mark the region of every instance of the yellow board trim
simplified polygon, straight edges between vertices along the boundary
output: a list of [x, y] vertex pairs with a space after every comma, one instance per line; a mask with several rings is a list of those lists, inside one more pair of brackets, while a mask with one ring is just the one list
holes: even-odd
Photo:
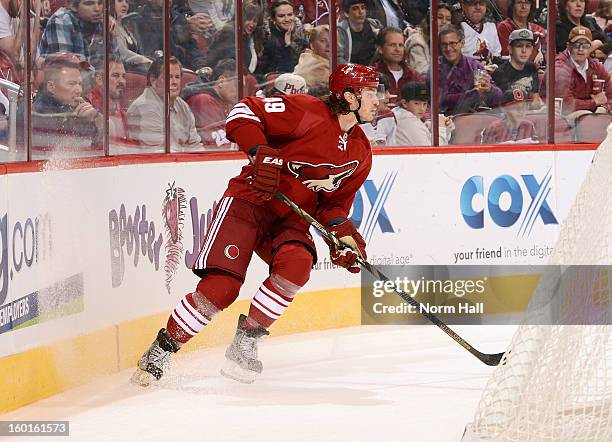
[[[80, 336], [67, 339], [0, 359], [0, 413], [4, 413], [110, 374], [135, 366], [137, 359], [150, 344], [160, 327], [165, 326], [169, 312], [165, 312], [102, 329]], [[271, 336], [277, 336], [309, 331], [360, 325], [360, 288], [349, 288], [302, 293], [294, 300], [281, 319], [271, 327]], [[187, 351], [227, 344], [234, 334], [239, 313], [248, 311], [250, 299], [238, 301], [224, 311], [207, 327], [205, 332], [192, 339], [181, 351]]]
[[[0, 359], [0, 413], [9, 411], [112, 373], [135, 366], [137, 359], [150, 344], [160, 327], [165, 326], [169, 312], [162, 313], [129, 321], [84, 335], [71, 338]], [[354, 326], [361, 324], [361, 301], [359, 288], [349, 288], [301, 293], [293, 302], [281, 319], [271, 326], [272, 336], [277, 336], [316, 330]], [[539, 275], [510, 275], [492, 277], [487, 283], [487, 303], [489, 312], [493, 311], [498, 313], [524, 311], [537, 284]], [[220, 314], [202, 333], [191, 340], [181, 351], [190, 351], [229, 343], [234, 333], [239, 313], [248, 311], [251, 299], [239, 300]], [[388, 303], [402, 302], [399, 296]]]

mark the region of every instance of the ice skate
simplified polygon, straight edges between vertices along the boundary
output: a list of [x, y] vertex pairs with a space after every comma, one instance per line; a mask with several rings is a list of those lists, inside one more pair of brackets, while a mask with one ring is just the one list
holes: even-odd
[[226, 377], [245, 383], [250, 383], [254, 382], [258, 374], [262, 372], [263, 368], [262, 362], [257, 359], [257, 342], [261, 337], [269, 335], [268, 331], [261, 327], [252, 329], [244, 327], [247, 317], [242, 314], [239, 318], [236, 334], [232, 343], [226, 351], [225, 355], [227, 360], [225, 365], [221, 370], [221, 374]]
[[175, 341], [167, 334], [166, 329], [162, 328], [158, 333], [156, 340], [152, 343], [148, 350], [143, 354], [138, 363], [137, 368], [131, 379], [132, 383], [143, 386], [148, 386], [151, 382], [159, 380], [169, 370], [170, 358], [170, 353], [175, 353], [179, 348]]

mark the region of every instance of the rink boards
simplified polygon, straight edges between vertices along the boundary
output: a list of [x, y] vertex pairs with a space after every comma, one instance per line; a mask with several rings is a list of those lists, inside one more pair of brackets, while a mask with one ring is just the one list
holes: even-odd
[[[237, 155], [211, 161], [209, 156], [148, 156], [141, 165], [122, 159], [86, 161], [69, 170], [20, 171], [13, 167], [1, 177], [0, 212], [0, 374], [0, 411], [12, 409], [105, 374], [132, 366], [159, 327], [164, 326], [170, 308], [198, 282], [190, 269], [228, 179], [237, 174], [245, 161]], [[375, 155], [372, 173], [355, 198], [351, 217], [366, 239], [370, 260], [375, 264], [545, 264], [562, 223], [593, 157], [593, 150], [585, 150], [393, 154]], [[331, 267], [323, 241], [315, 236], [320, 256], [309, 283], [272, 331], [274, 335], [359, 324], [359, 277]], [[265, 264], [255, 257], [238, 301], [189, 346], [193, 348], [227, 343], [233, 333], [238, 311], [247, 311], [250, 298], [268, 272]]]

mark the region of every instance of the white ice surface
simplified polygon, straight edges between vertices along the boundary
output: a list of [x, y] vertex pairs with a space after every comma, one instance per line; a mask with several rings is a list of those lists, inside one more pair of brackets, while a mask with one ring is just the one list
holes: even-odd
[[[253, 385], [241, 384], [218, 375], [224, 360], [224, 347], [176, 355], [171, 373], [156, 386], [146, 389], [129, 384], [131, 369], [0, 416], [0, 420], [69, 420], [71, 437], [47, 439], [51, 440], [90, 441], [266, 441], [459, 441], [466, 423], [471, 420], [482, 390], [493, 368], [484, 365], [435, 327], [424, 326], [405, 326], [356, 327], [265, 339], [260, 346], [260, 357], [264, 363], [264, 372]], [[504, 326], [465, 326], [453, 328], [481, 351], [493, 353], [505, 350], [516, 327]], [[23, 442], [29, 438], [18, 437], [10, 441]], [[30, 438], [38, 442], [47, 438]]]

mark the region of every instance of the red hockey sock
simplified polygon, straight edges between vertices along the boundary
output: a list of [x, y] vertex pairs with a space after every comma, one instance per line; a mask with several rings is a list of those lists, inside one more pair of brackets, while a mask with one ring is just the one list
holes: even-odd
[[293, 300], [293, 296], [287, 296], [274, 287], [269, 278], [264, 281], [252, 301], [250, 307], [247, 321], [248, 325], [256, 326], [257, 324], [267, 329], [275, 320], [279, 318]]
[[201, 279], [195, 292], [187, 294], [176, 306], [168, 319], [167, 326], [167, 332], [177, 343], [184, 344], [203, 329], [217, 313], [231, 304], [237, 297], [241, 284], [240, 280], [226, 273], [210, 273]]
[[196, 295], [198, 301], [206, 299], [196, 292], [190, 293], [181, 299], [172, 312], [168, 320], [166, 328], [169, 335], [179, 344], [184, 344], [204, 328], [218, 311], [210, 302], [196, 302], [193, 295]]
[[271, 275], [263, 282], [252, 301], [247, 320], [247, 324], [255, 327], [259, 325], [267, 329], [276, 320], [282, 315], [294, 298], [300, 288], [308, 281], [312, 262], [312, 255], [305, 247], [297, 243], [288, 243], [281, 246], [274, 256], [271, 267]]

